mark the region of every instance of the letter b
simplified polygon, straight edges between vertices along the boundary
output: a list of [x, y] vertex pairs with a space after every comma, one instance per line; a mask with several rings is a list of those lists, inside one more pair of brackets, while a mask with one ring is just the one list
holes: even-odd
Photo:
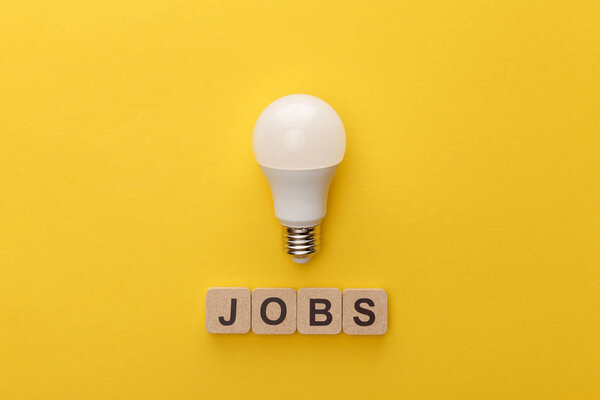
[[298, 290], [298, 331], [302, 334], [336, 334], [341, 331], [342, 321], [342, 295], [340, 290], [336, 288], [302, 288]]

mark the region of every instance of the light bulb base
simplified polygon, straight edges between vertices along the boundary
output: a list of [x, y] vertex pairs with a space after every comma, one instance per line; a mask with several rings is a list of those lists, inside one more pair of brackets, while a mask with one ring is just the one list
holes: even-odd
[[282, 233], [283, 249], [285, 253], [291, 256], [293, 261], [297, 263], [305, 263], [309, 261], [315, 253], [319, 250], [321, 241], [320, 236], [320, 225], [316, 225], [308, 227], [291, 227], [282, 225]]

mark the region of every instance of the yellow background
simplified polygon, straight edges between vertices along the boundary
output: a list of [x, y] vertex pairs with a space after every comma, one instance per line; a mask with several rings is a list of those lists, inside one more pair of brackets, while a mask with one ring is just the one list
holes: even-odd
[[[0, 12], [0, 399], [331, 399], [335, 398], [462, 399], [600, 399], [600, 7], [597, 1], [189, 1], [1, 1]], [[331, 191], [322, 252], [309, 265], [295, 265], [279, 250], [280, 228], [273, 214], [269, 189], [251, 154], [252, 127], [261, 110], [274, 99], [294, 92], [310, 93], [328, 101], [339, 113], [347, 129], [348, 149]], [[204, 328], [204, 295], [210, 286], [381, 287], [388, 291], [390, 304], [389, 331], [384, 337], [231, 336], [209, 335]]]

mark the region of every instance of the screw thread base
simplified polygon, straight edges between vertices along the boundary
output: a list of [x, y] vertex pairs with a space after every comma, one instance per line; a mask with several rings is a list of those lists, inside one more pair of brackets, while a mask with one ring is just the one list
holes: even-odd
[[282, 238], [284, 251], [292, 257], [293, 261], [300, 263], [308, 262], [313, 255], [320, 249], [320, 225], [316, 225], [309, 227], [294, 227], [282, 226]]

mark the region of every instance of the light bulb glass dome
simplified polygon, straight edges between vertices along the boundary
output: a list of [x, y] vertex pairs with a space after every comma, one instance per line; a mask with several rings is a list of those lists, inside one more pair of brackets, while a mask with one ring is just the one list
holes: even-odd
[[253, 148], [256, 159], [261, 166], [277, 169], [290, 170], [305, 170], [331, 167], [340, 163], [343, 158], [346, 144], [345, 131], [342, 121], [334, 109], [324, 101], [316, 97], [304, 94], [292, 94], [278, 99], [268, 105], [260, 115], [255, 125], [253, 135]]

